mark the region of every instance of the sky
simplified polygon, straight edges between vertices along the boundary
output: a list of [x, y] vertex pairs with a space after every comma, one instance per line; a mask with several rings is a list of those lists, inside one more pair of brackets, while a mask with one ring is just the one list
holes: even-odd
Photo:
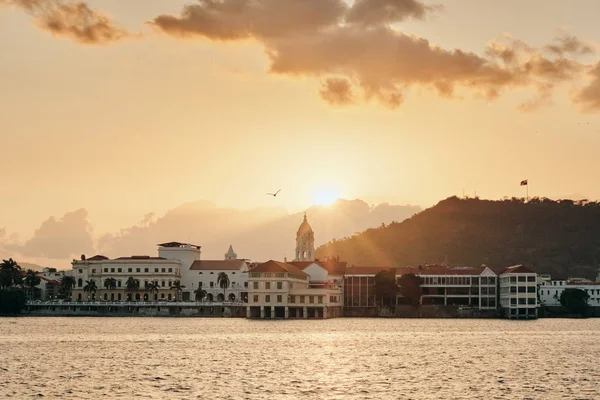
[[[161, 216], [185, 203], [207, 200], [220, 207], [243, 209], [276, 207], [296, 212], [334, 197], [428, 207], [449, 196], [465, 193], [493, 199], [525, 195], [519, 181], [529, 179], [529, 196], [600, 198], [597, 176], [600, 169], [600, 28], [596, 21], [597, 0], [527, 0], [443, 0], [435, 1], [399, 0], [184, 0], [90, 0], [84, 3], [61, 0], [0, 0], [0, 179], [5, 193], [0, 199], [0, 236], [22, 244], [33, 238], [46, 222], [75, 216], [86, 219], [97, 236], [135, 225], [150, 213]], [[264, 194], [282, 189], [277, 198]]]

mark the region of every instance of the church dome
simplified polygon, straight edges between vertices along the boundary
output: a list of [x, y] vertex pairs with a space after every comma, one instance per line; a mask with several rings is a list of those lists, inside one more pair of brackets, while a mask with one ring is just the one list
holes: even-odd
[[297, 232], [297, 238], [307, 235], [313, 235], [314, 233], [309, 223], [308, 223], [306, 214], [305, 213], [304, 218], [304, 219], [299, 228]]

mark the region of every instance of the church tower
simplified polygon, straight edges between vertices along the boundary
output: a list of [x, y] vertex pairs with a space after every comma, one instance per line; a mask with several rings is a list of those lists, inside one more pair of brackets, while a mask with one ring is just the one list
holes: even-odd
[[295, 261], [314, 261], [315, 257], [314, 240], [314, 233], [310, 225], [307, 220], [306, 213], [304, 219], [297, 232], [296, 241], [296, 250], [295, 252], [296, 256]]
[[232, 246], [231, 244], [228, 251], [225, 255], [225, 260], [237, 260], [237, 255], [234, 251]]

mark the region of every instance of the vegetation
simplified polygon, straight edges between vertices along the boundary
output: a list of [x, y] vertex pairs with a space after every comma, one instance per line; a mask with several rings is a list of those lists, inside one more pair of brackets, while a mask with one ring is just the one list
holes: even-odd
[[129, 301], [133, 300], [132, 296], [133, 292], [138, 291], [140, 286], [140, 281], [132, 277], [129, 277], [126, 282], [126, 288], [129, 293], [128, 295], [128, 299]]
[[26, 270], [26, 275], [24, 281], [24, 282], [29, 288], [29, 299], [33, 300], [35, 296], [35, 292], [36, 286], [40, 284], [41, 280], [38, 276], [38, 272], [35, 271], [31, 269]]
[[560, 301], [561, 305], [567, 308], [570, 312], [579, 314], [583, 316], [587, 315], [588, 305], [588, 301], [590, 297], [588, 293], [584, 290], [571, 288], [567, 288], [561, 293], [560, 297]]
[[158, 294], [160, 287], [158, 283], [159, 282], [151, 282], [147, 285], [146, 290], [151, 294], [153, 293]]
[[400, 293], [404, 302], [417, 307], [420, 303], [422, 293], [421, 284], [421, 279], [417, 276], [411, 273], [409, 274], [405, 274], [400, 277], [398, 281], [398, 284], [400, 288]]
[[104, 285], [105, 289], [110, 290], [115, 290], [117, 286], [117, 280], [114, 278], [106, 278], [104, 281]]
[[206, 291], [201, 288], [199, 288], [194, 292], [195, 294], [195, 300], [199, 302], [203, 300], [206, 297], [207, 293]]
[[176, 291], [176, 301], [181, 301], [181, 294], [185, 286], [181, 285], [181, 282], [179, 281], [175, 281], [171, 287], [171, 289], [175, 289]]
[[366, 231], [350, 238], [331, 242], [317, 250], [317, 258], [340, 255], [341, 259], [355, 265], [378, 265], [401, 266], [440, 263], [446, 260], [453, 265], [477, 266], [484, 264], [494, 267], [524, 264], [539, 272], [546, 272], [558, 277], [577, 276], [594, 279], [600, 262], [600, 203], [594, 202], [565, 200], [555, 201], [548, 199], [533, 198], [528, 202], [517, 198], [495, 201], [450, 197], [402, 222]]
[[76, 281], [75, 277], [68, 275], [66, 275], [61, 278], [61, 291], [64, 296], [70, 299], [72, 296], [72, 290], [75, 285], [76, 285]]
[[0, 288], [7, 289], [14, 285], [21, 284], [21, 278], [20, 274], [21, 268], [16, 261], [11, 258], [8, 260], [3, 260], [2, 264], [0, 264]]
[[217, 278], [217, 285], [221, 288], [223, 289], [223, 297], [224, 301], [226, 299], [225, 294], [226, 289], [230, 286], [230, 281], [227, 274], [224, 272], [220, 272]]
[[397, 295], [399, 291], [399, 288], [396, 282], [396, 270], [394, 269], [387, 270], [378, 272], [375, 276], [374, 292], [378, 303], [383, 306], [395, 307]]
[[90, 294], [93, 300], [95, 298], [95, 294], [97, 290], [97, 288], [96, 284], [94, 280], [89, 280], [85, 282], [84, 288], [82, 289], [85, 291], [83, 292], [88, 294], [88, 299], [90, 298]]
[[21, 290], [12, 290], [4, 289], [0, 291], [0, 314], [19, 314], [25, 306], [26, 302], [26, 298], [25, 293]]

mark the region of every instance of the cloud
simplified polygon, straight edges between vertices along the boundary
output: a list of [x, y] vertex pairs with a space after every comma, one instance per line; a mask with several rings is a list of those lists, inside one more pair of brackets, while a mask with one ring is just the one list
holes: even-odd
[[416, 0], [355, 0], [352, 6], [345, 17], [345, 22], [361, 24], [367, 26], [378, 26], [384, 24], [389, 24], [403, 21], [410, 18], [417, 19], [424, 19], [426, 14], [440, 8], [439, 6], [428, 6]]
[[42, 223], [40, 227], [35, 232], [33, 236], [22, 245], [14, 244], [7, 245], [6, 248], [28, 257], [41, 257], [53, 259], [67, 259], [75, 255], [94, 252], [91, 229], [88, 219], [88, 213], [84, 208], [79, 210], [65, 214], [62, 218], [58, 219], [51, 217]]
[[6, 233], [6, 228], [0, 228], [0, 239], [3, 239], [5, 237]]
[[330, 78], [323, 82], [320, 91], [320, 96], [327, 102], [333, 105], [346, 105], [354, 103], [354, 97], [351, 84], [348, 79]]
[[12, 5], [22, 9], [33, 17], [40, 28], [57, 36], [69, 38], [82, 44], [100, 45], [118, 41], [132, 35], [124, 29], [117, 27], [109, 17], [97, 11], [93, 10], [84, 2], [71, 2], [60, 0], [0, 0], [0, 5]]
[[375, 100], [392, 109], [402, 104], [405, 92], [414, 86], [427, 88], [446, 98], [457, 98], [454, 91], [468, 89], [491, 100], [499, 96], [504, 92], [516, 88], [532, 88], [536, 96], [519, 109], [530, 111], [552, 103], [552, 91], [556, 85], [577, 79], [586, 68], [573, 57], [590, 53], [592, 49], [577, 38], [563, 33], [550, 46], [536, 48], [506, 35], [502, 40], [489, 43], [483, 56], [459, 49], [445, 49], [430, 42], [426, 39], [399, 31], [394, 24], [409, 18], [422, 19], [439, 8], [414, 0], [356, 0], [350, 7], [340, 0], [200, 0], [196, 3], [185, 6], [180, 16], [160, 15], [150, 23], [165, 33], [178, 38], [200, 37], [215, 41], [255, 40], [262, 43], [270, 60], [270, 73], [295, 77], [313, 77], [323, 82], [319, 92], [322, 100], [335, 105], [351, 104], [357, 101], [356, 90], [364, 101]]
[[591, 78], [591, 82], [577, 93], [574, 99], [575, 103], [581, 105], [585, 112], [595, 112], [600, 111], [600, 63], [599, 61], [589, 73]]

